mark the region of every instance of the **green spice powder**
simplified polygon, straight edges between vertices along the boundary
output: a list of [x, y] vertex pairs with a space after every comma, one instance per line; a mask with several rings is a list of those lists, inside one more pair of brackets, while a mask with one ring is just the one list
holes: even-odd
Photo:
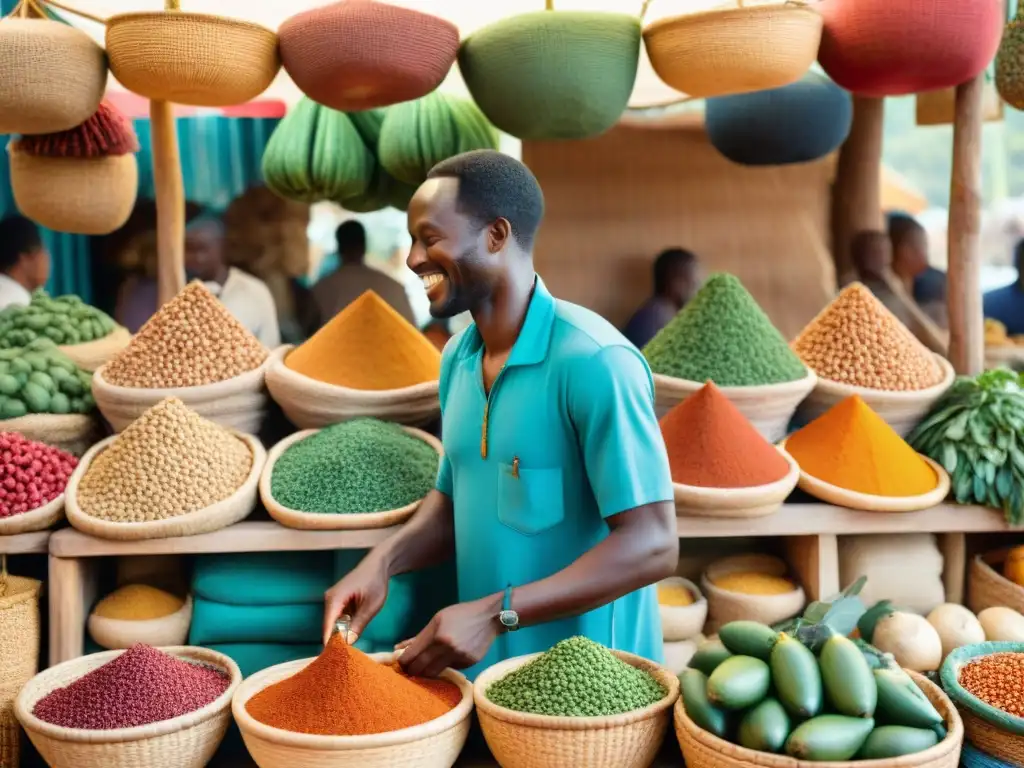
[[438, 454], [431, 446], [407, 433], [396, 425], [372, 419], [359, 419], [331, 426], [289, 447], [279, 458], [274, 466], [271, 479], [271, 491], [276, 501], [290, 509], [312, 513], [343, 514], [383, 512], [403, 507], [424, 497], [434, 486], [439, 463]]
[[644, 347], [643, 352], [654, 373], [701, 383], [711, 380], [719, 386], [752, 386], [796, 381], [808, 375], [806, 368], [754, 299], [734, 275], [718, 274], [712, 276], [688, 304]]
[[487, 698], [498, 706], [521, 712], [551, 716], [585, 717], [608, 716], [638, 710], [656, 703], [666, 695], [666, 691], [658, 681], [646, 672], [631, 666], [613, 655], [608, 649], [586, 638], [578, 636], [560, 642], [549, 651], [490, 685], [486, 692]]

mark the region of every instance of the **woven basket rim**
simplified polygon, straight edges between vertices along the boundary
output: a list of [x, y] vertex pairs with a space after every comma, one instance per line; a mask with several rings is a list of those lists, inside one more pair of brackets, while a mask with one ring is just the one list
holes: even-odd
[[[408, 7], [395, 5], [391, 3], [372, 2], [359, 4], [349, 3], [345, 4], [344, 11], [353, 16], [357, 15], [361, 21], [366, 19], [360, 12], [367, 10], [376, 11], [381, 6], [385, 6], [386, 12], [396, 15], [406, 17], [402, 20], [419, 24], [433, 24], [437, 28], [444, 28], [458, 34], [458, 26], [449, 20], [435, 14]], [[317, 6], [295, 14], [282, 22], [281, 28], [297, 16], [308, 14], [315, 15], [332, 8], [332, 4], [325, 6]], [[336, 2], [335, 6], [342, 5]]]
[[204, 399], [213, 399], [219, 396], [226, 396], [237, 394], [236, 390], [248, 390], [252, 384], [252, 390], [258, 390], [257, 382], [265, 376], [271, 356], [269, 352], [265, 361], [258, 367], [234, 377], [209, 384], [187, 387], [158, 388], [128, 387], [117, 385], [107, 382], [103, 374], [109, 362], [99, 367], [92, 375], [92, 389], [101, 389], [103, 399], [126, 399], [132, 403], [136, 403], [144, 392], [147, 398], [152, 398], [154, 403], [167, 397], [178, 397], [182, 391], [187, 391], [192, 396]]
[[53, 414], [44, 413], [40, 414], [30, 414], [12, 419], [0, 420], [0, 431], [19, 431], [18, 426], [23, 419], [46, 420], [53, 424], [59, 423], [74, 429], [83, 429], [95, 421], [94, 414]]
[[135, 727], [105, 730], [68, 728], [45, 722], [32, 714], [35, 704], [58, 686], [45, 685], [62, 671], [83, 669], [77, 679], [122, 654], [125, 650], [106, 651], [76, 658], [46, 669], [38, 674], [24, 686], [15, 701], [14, 707], [16, 717], [23, 727], [55, 740], [67, 742], [104, 744], [137, 741], [166, 735], [191, 728], [216, 716], [229, 707], [233, 696], [242, 679], [241, 670], [231, 658], [219, 652], [196, 646], [171, 646], [157, 649], [179, 658], [210, 664], [227, 673], [230, 679], [228, 687], [220, 696], [202, 708], [175, 718]]
[[[745, 386], [721, 386], [716, 383], [716, 387], [729, 399], [735, 396], [773, 396], [782, 397], [810, 391], [821, 384], [816, 373], [804, 364], [806, 373], [804, 377], [792, 381], [769, 384]], [[663, 390], [670, 391], [676, 393], [683, 392], [692, 393], [701, 389], [709, 382], [714, 383], [710, 379], [704, 382], [683, 379], [652, 372], [656, 393], [660, 384]]]
[[4, 518], [0, 518], [0, 536], [44, 530], [52, 526], [63, 517], [65, 500], [65, 493], [63, 492], [55, 498], [38, 508]]
[[[267, 725], [255, 719], [247, 712], [246, 705], [254, 695], [270, 685], [293, 675], [314, 661], [314, 657], [275, 665], [249, 676], [237, 689], [232, 699], [231, 708], [236, 723], [244, 735], [249, 732], [261, 739], [280, 746], [319, 752], [339, 752], [394, 747], [412, 743], [436, 736], [456, 727], [471, 715], [474, 701], [472, 684], [458, 670], [446, 669], [439, 677], [458, 686], [462, 694], [462, 700], [444, 715], [422, 724], [386, 733], [349, 736], [307, 734], [288, 731]], [[373, 660], [383, 663], [390, 663], [400, 656], [400, 651], [369, 654]]]
[[948, 655], [940, 670], [940, 677], [943, 688], [957, 706], [961, 706], [994, 727], [1018, 736], [1024, 736], [1024, 717], [1019, 717], [990, 705], [965, 689], [958, 681], [960, 669], [967, 663], [979, 657], [999, 653], [1024, 653], [1024, 642], [1003, 641], [999, 642], [988, 641], [957, 648]]
[[799, 464], [780, 446], [773, 446], [787, 462], [789, 469], [787, 474], [778, 480], [762, 485], [731, 488], [719, 488], [695, 486], [674, 482], [675, 501], [686, 505], [711, 509], [741, 509], [769, 504], [777, 500], [781, 502], [788, 497], [797, 484], [800, 474]]
[[477, 709], [491, 718], [516, 726], [556, 731], [572, 731], [603, 730], [623, 727], [656, 717], [670, 708], [679, 696], [679, 679], [663, 666], [637, 655], [617, 650], [610, 650], [616, 657], [634, 667], [645, 671], [657, 680], [666, 690], [665, 696], [657, 702], [641, 709], [610, 716], [582, 717], [549, 716], [515, 711], [495, 704], [487, 698], [486, 693], [490, 685], [543, 654], [537, 653], [514, 657], [491, 666], [478, 675], [473, 685], [473, 696]]
[[5, 610], [38, 597], [42, 590], [43, 585], [42, 581], [28, 577], [7, 574], [9, 588], [14, 586], [19, 588], [15, 593], [0, 595], [0, 611]]
[[[370, 513], [311, 513], [286, 507], [275, 499], [272, 492], [272, 475], [274, 466], [288, 448], [318, 433], [322, 429], [307, 429], [295, 433], [278, 442], [269, 452], [259, 479], [259, 489], [260, 497], [271, 517], [288, 528], [325, 530], [363, 529], [386, 528], [403, 522], [413, 515], [426, 496], [400, 508]], [[442, 443], [434, 436], [417, 428], [398, 424], [403, 431], [427, 444], [437, 452], [439, 461], [444, 454]]]
[[673, 583], [680, 583], [692, 593], [697, 599], [689, 606], [666, 606], [659, 603], [659, 607], [666, 608], [688, 608], [702, 602], [707, 603], [706, 599], [700, 587], [694, 582], [686, 577], [674, 575], [658, 581], [654, 586]]
[[191, 593], [185, 597], [182, 607], [167, 615], [150, 619], [139, 620], [119, 619], [107, 617], [96, 614], [94, 609], [89, 613], [88, 622], [96, 621], [106, 625], [110, 630], [127, 629], [136, 629], [144, 625], [158, 625], [170, 619], [179, 617], [186, 612], [191, 613], [193, 607]]
[[175, 19], [170, 23], [177, 23], [183, 20], [199, 21], [214, 26], [229, 26], [267, 34], [277, 38], [277, 32], [257, 23], [246, 20], [212, 14], [188, 11], [134, 11], [129, 13], [116, 14], [108, 18], [106, 24], [108, 31], [112, 27], [122, 22], [143, 21], [152, 21], [163, 22], [169, 19]]
[[956, 372], [947, 359], [936, 353], [932, 353], [943, 372], [943, 377], [940, 382], [925, 389], [906, 391], [892, 391], [869, 388], [837, 382], [819, 377], [817, 386], [818, 390], [829, 395], [843, 399], [853, 395], [858, 395], [867, 400], [875, 400], [884, 399], [887, 404], [896, 403], [913, 403], [938, 397], [951, 387], [956, 377]]
[[474, 31], [462, 39], [460, 43], [460, 48], [484, 33], [493, 34], [501, 28], [511, 22], [518, 22], [524, 19], [534, 19], [548, 22], [556, 18], [563, 19], [576, 24], [586, 19], [592, 19], [599, 18], [603, 21], [613, 19], [642, 25], [642, 21], [638, 15], [617, 11], [570, 9], [565, 10], [556, 8], [552, 10], [536, 10], [515, 14], [492, 22]]
[[119, 324], [115, 323], [114, 329], [108, 334], [102, 338], [76, 344], [70, 344], [58, 345], [58, 349], [66, 354], [68, 349], [75, 350], [70, 354], [75, 354], [86, 356], [98, 349], [103, 349], [111, 344], [112, 342], [123, 343], [122, 350], [132, 338], [132, 334], [124, 327]]
[[655, 20], [646, 26], [644, 30], [644, 36], [657, 34], [668, 29], [689, 26], [691, 22], [701, 24], [708, 22], [720, 22], [725, 18], [735, 18], [744, 19], [766, 15], [781, 11], [787, 13], [801, 12], [809, 14], [808, 19], [816, 17], [819, 25], [823, 25], [823, 20], [819, 12], [809, 4], [801, 4], [789, 2], [781, 2], [772, 4], [710, 9], [688, 14], [682, 14]]

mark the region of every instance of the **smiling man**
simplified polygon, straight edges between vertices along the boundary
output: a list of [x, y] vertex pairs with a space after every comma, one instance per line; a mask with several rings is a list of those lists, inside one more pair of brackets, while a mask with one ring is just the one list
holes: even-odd
[[440, 381], [444, 449], [436, 485], [408, 525], [374, 550], [326, 595], [325, 642], [341, 612], [352, 614], [352, 631], [358, 634], [385, 604], [388, 578], [456, 557], [460, 603], [441, 610], [407, 646], [401, 662], [410, 674], [434, 676], [447, 667], [469, 668], [470, 677], [501, 659], [544, 650], [575, 634], [656, 660], [661, 656], [661, 634], [653, 582], [674, 573], [679, 555], [670, 471], [654, 410], [652, 375], [638, 351], [606, 321], [588, 310], [553, 298], [534, 270], [532, 247], [545, 208], [539, 184], [525, 165], [499, 152], [481, 151], [456, 156], [435, 166], [408, 206], [408, 223], [413, 242], [407, 265], [425, 281], [432, 315], [441, 319], [469, 310], [475, 323], [451, 339], [444, 349]]

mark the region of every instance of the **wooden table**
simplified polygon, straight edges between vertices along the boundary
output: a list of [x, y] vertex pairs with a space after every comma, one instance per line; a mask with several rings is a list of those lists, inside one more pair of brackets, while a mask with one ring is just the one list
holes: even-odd
[[0, 554], [12, 555], [29, 554], [42, 554], [48, 552], [48, 542], [51, 534], [50, 530], [4, 536], [0, 536]]

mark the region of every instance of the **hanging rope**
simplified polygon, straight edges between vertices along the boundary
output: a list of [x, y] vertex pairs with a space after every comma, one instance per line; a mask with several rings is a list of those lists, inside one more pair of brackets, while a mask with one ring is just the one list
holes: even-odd
[[[54, 0], [42, 0], [44, 5], [78, 16], [85, 19], [105, 26], [107, 22], [105, 18], [97, 16]], [[24, 0], [26, 2], [36, 6], [36, 0]]]

